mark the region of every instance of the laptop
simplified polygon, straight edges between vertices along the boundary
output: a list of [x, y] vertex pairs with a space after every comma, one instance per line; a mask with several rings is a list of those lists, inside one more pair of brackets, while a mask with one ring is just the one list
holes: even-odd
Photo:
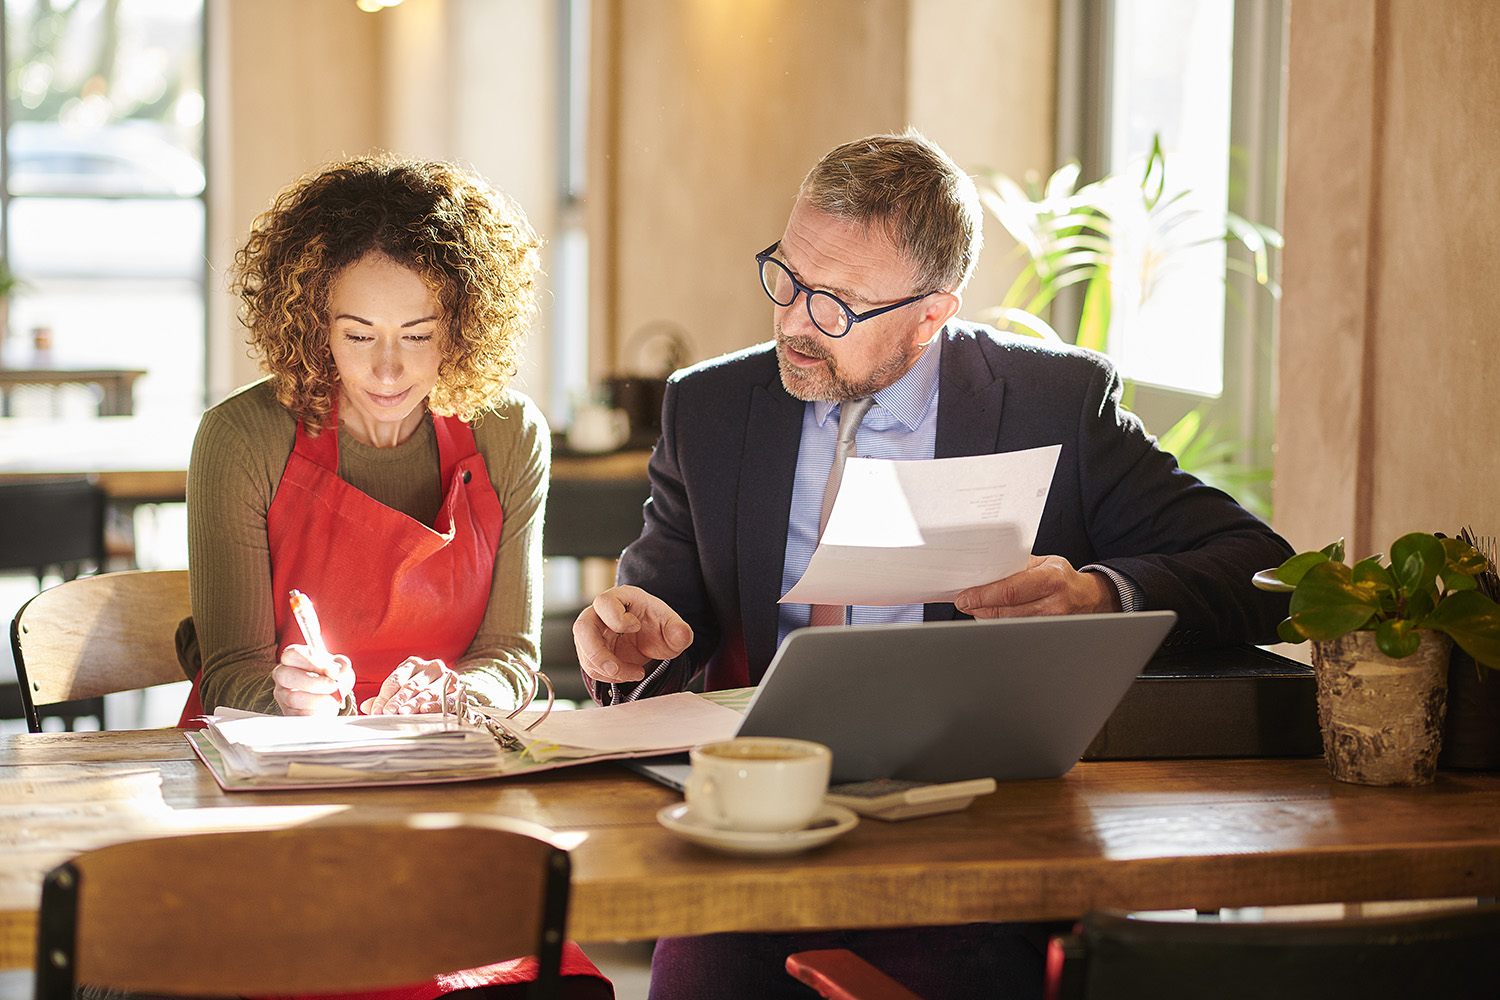
[[[822, 742], [833, 749], [833, 783], [889, 778], [938, 783], [984, 777], [1006, 780], [1056, 777], [1072, 768], [1176, 622], [1174, 611], [1076, 615], [793, 630], [781, 645], [746, 710], [737, 735], [794, 737]], [[684, 755], [630, 762], [635, 769], [680, 790], [689, 768]]]

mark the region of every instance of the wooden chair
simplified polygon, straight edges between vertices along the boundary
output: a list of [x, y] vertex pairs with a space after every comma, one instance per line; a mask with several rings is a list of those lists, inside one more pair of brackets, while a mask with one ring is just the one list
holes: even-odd
[[111, 573], [69, 581], [38, 594], [21, 607], [12, 621], [11, 638], [24, 711], [30, 731], [41, 732], [39, 707], [185, 680], [176, 652], [175, 636], [178, 623], [191, 614], [186, 570], [160, 570]]
[[416, 813], [388, 823], [316, 823], [280, 830], [194, 834], [124, 843], [87, 852], [51, 871], [44, 880], [38, 920], [37, 1000], [71, 1000], [77, 982], [133, 992], [199, 995], [292, 995], [369, 990], [418, 983], [437, 975], [534, 954], [538, 962], [535, 997], [558, 997], [570, 873], [568, 854], [548, 840], [548, 830], [522, 821]]
[[[1317, 921], [1217, 922], [1138, 919], [1118, 911], [1097, 911], [1086, 916], [1070, 934], [1052, 938], [1047, 957], [1046, 1000], [1172, 1000], [1178, 998], [1325, 1000], [1330, 997], [1359, 997], [1363, 1000], [1401, 1000], [1412, 997], [1500, 997], [1500, 906], [1484, 905], [1473, 908], [1384, 917]], [[833, 1000], [913, 1000], [917, 996], [848, 951], [801, 952], [787, 958], [791, 975]]]

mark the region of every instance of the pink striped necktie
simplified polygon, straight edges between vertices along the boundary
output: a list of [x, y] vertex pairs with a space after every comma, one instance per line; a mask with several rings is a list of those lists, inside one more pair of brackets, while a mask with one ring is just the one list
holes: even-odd
[[[836, 448], [826, 485], [822, 505], [818, 535], [820, 541], [840, 486], [845, 461], [856, 454], [855, 440], [857, 428], [874, 402], [871, 396], [842, 402], [841, 407]], [[814, 604], [811, 608], [809, 624], [815, 626], [840, 625], [845, 623], [847, 615], [847, 606]]]

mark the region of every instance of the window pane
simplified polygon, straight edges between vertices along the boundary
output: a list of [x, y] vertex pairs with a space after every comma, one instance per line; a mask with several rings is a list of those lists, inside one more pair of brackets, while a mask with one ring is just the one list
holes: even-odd
[[1150, 225], [1136, 226], [1119, 247], [1125, 266], [1116, 272], [1115, 316], [1110, 349], [1128, 376], [1139, 381], [1218, 396], [1222, 388], [1225, 251], [1223, 240], [1228, 183], [1233, 22], [1232, 0], [1116, 0], [1110, 171], [1138, 183], [1156, 134], [1166, 154], [1165, 187]]
[[56, 277], [164, 277], [201, 281], [204, 267], [204, 207], [201, 200], [17, 198], [11, 202], [9, 218], [12, 269], [25, 281]]
[[11, 193], [122, 195], [148, 194], [190, 196], [203, 191], [202, 149], [203, 115], [201, 0], [73, 0], [4, 0], [10, 77], [7, 81], [9, 180]]

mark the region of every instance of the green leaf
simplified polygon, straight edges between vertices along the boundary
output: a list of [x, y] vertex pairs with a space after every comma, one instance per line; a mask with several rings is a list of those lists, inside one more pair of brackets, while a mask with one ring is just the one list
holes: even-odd
[[1080, 316], [1078, 334], [1076, 342], [1078, 346], [1104, 352], [1108, 346], [1108, 335], [1111, 318], [1112, 282], [1109, 266], [1099, 266], [1089, 281]]
[[1300, 553], [1288, 559], [1277, 568], [1275, 574], [1283, 583], [1295, 587], [1301, 582], [1305, 574], [1312, 566], [1329, 561], [1330, 557], [1326, 551]]
[[1410, 596], [1426, 590], [1431, 590], [1435, 597], [1437, 575], [1446, 564], [1446, 556], [1441, 542], [1434, 535], [1422, 533], [1409, 533], [1396, 540], [1391, 546], [1391, 569], [1403, 594]]
[[1371, 582], [1382, 588], [1394, 591], [1396, 587], [1396, 580], [1389, 570], [1381, 564], [1378, 557], [1372, 557], [1357, 561], [1352, 570], [1352, 577], [1357, 582]]
[[1451, 568], [1445, 568], [1440, 575], [1442, 589], [1447, 592], [1455, 592], [1478, 589], [1478, 584], [1474, 577], [1466, 575], [1461, 572], [1452, 571]]
[[1446, 568], [1450, 571], [1472, 577], [1488, 569], [1488, 560], [1479, 550], [1469, 543], [1457, 538], [1441, 538], [1441, 542], [1446, 558]]
[[1324, 560], [1306, 569], [1290, 600], [1290, 620], [1300, 633], [1313, 640], [1328, 640], [1365, 628], [1380, 610], [1379, 592], [1373, 584], [1355, 582], [1349, 567], [1341, 563]]
[[1388, 656], [1394, 658], [1403, 658], [1415, 652], [1420, 645], [1421, 639], [1420, 635], [1407, 620], [1399, 619], [1379, 622], [1375, 630], [1377, 647]]
[[1308, 637], [1299, 632], [1294, 623], [1288, 618], [1279, 623], [1277, 628], [1278, 636], [1282, 641], [1290, 643], [1299, 643], [1307, 641]]
[[1342, 537], [1320, 550], [1333, 561], [1338, 562], [1343, 562], [1345, 558], [1345, 541]]
[[1446, 633], [1478, 662], [1490, 668], [1500, 669], [1500, 608], [1493, 601], [1476, 591], [1465, 591], [1448, 596], [1439, 603], [1425, 623], [1427, 627], [1438, 629]]

